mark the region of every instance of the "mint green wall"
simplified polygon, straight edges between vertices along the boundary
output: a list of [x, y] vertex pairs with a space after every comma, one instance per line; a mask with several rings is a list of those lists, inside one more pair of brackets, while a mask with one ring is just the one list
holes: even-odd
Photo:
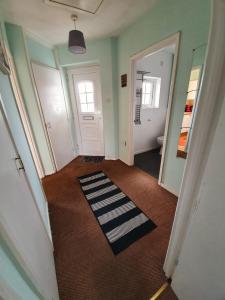
[[204, 45], [200, 45], [202, 46], [196, 49], [195, 50], [193, 54], [193, 56], [192, 67], [197, 66], [201, 66], [199, 65], [203, 66], [204, 64], [205, 59], [206, 55], [206, 51], [207, 49], [206, 44]]
[[109, 158], [113, 158], [117, 157], [117, 143], [116, 139], [117, 133], [117, 129], [115, 123], [116, 106], [117, 104], [115, 82], [115, 68], [113, 59], [115, 59], [115, 48], [114, 43], [116, 43], [115, 39], [106, 38], [101, 40], [91, 41], [87, 42], [87, 53], [83, 55], [76, 55], [68, 51], [67, 45], [59, 45], [55, 48], [55, 52], [57, 56], [58, 60], [60, 66], [64, 67], [79, 66], [87, 66], [92, 64], [96, 64], [100, 65], [101, 72], [101, 76], [103, 108], [104, 129], [105, 149], [105, 155]]
[[[136, 53], [169, 36], [179, 31], [181, 32], [180, 50], [178, 60], [177, 71], [169, 131], [162, 182], [171, 190], [178, 193], [186, 160], [176, 157], [176, 152], [181, 123], [185, 104], [186, 94], [192, 58], [192, 49], [197, 47], [207, 42], [210, 14], [210, 0], [188, 0], [190, 1], [170, 0], [165, 1], [160, 0], [153, 8], [132, 25], [117, 38], [108, 38], [87, 42], [87, 53], [84, 55], [75, 55], [69, 52], [66, 44], [55, 47], [55, 52], [59, 65], [63, 70], [62, 74], [65, 74], [67, 67], [88, 65], [93, 64], [99, 64], [101, 68], [101, 72], [103, 104], [105, 147], [106, 157], [113, 158], [119, 156], [123, 161], [128, 161], [128, 150], [125, 144], [128, 139], [128, 87], [121, 89], [119, 81], [120, 75], [129, 72], [129, 58]], [[16, 63], [19, 76], [25, 97], [28, 110], [34, 115], [36, 120], [32, 123], [36, 138], [44, 145], [40, 150], [41, 156], [45, 163], [46, 168], [50, 168], [51, 163], [37, 112], [35, 102], [35, 98], [29, 84], [26, 84], [30, 81], [23, 58], [21, 63], [21, 54], [23, 45], [21, 45], [21, 28], [15, 25], [7, 24], [7, 30], [14, 58]], [[55, 61], [51, 49], [44, 47], [39, 43], [26, 36], [28, 52], [31, 60], [37, 61], [51, 66], [55, 66]], [[75, 131], [73, 135], [76, 144]]]
[[[0, 281], [3, 286], [7, 286], [7, 287], [18, 299], [27, 300], [39, 300], [43, 298], [38, 294], [38, 293], [35, 288], [23, 272], [11, 254], [9, 249], [3, 240], [0, 237]], [[0, 299], [1, 297], [1, 289], [0, 291]], [[2, 298], [5, 299], [9, 299], [7, 298]]]
[[[45, 205], [42, 205], [44, 200], [41, 194], [40, 185], [36, 171], [33, 162], [29, 148], [26, 142], [26, 139], [20, 119], [16, 106], [15, 102], [8, 77], [0, 72], [0, 91], [6, 112], [9, 123], [10, 128], [19, 152], [24, 162], [25, 168], [29, 169], [30, 174], [32, 174], [33, 182], [37, 195], [39, 192], [39, 207], [47, 226], [48, 222], [46, 213], [46, 209]], [[28, 278], [26, 278], [22, 270], [14, 259], [6, 245], [1, 236], [0, 237], [0, 281], [3, 286], [5, 285], [10, 288], [16, 296], [20, 299], [24, 299], [37, 300], [42, 298], [37, 296], [34, 288], [31, 284]], [[2, 35], [0, 34], [1, 39], [7, 44], [5, 29], [4, 25], [3, 18], [0, 11], [0, 24]], [[1, 289], [0, 291], [0, 299], [1, 297]]]
[[30, 118], [30, 122], [32, 127], [38, 150], [45, 170], [45, 174], [49, 174], [53, 173], [53, 167], [44, 131], [42, 124], [38, 106], [34, 89], [32, 83], [31, 77], [29, 71], [29, 67], [26, 54], [26, 46], [24, 37], [23, 32], [21, 27], [13, 24], [6, 23], [6, 31], [11, 53], [13, 57], [22, 93], [28, 114]]
[[118, 74], [118, 51], [117, 44], [118, 38], [116, 37], [112, 38], [111, 39], [111, 49], [112, 59], [111, 57], [112, 65], [112, 71], [113, 89], [114, 109], [114, 116], [115, 136], [115, 157], [118, 158], [119, 156], [119, 142], [118, 144], [119, 138], [119, 120], [118, 115], [119, 117], [118, 110], [118, 86], [120, 83], [119, 77]]
[[[186, 160], [176, 157], [177, 146], [186, 98], [186, 93], [192, 61], [192, 50], [202, 44], [207, 42], [210, 16], [210, 0], [165, 0], [160, 0], [153, 8], [119, 36], [118, 43], [118, 65], [119, 75], [129, 72], [129, 58], [133, 55], [145, 49], [167, 37], [174, 34], [179, 31], [181, 32], [180, 50], [179, 53], [175, 86], [169, 131], [162, 182], [169, 188], [178, 193]], [[119, 88], [119, 148], [120, 158], [125, 161], [128, 161], [128, 151], [125, 142], [128, 138], [128, 87], [126, 88]]]
[[56, 65], [54, 56], [53, 51], [52, 49], [45, 46], [33, 39], [27, 36], [25, 37], [26, 41], [28, 53], [30, 60], [46, 65], [51, 67], [56, 68]]

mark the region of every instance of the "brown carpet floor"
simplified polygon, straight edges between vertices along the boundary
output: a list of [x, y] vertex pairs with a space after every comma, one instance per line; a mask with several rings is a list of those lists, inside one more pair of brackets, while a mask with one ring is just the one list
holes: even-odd
[[[43, 180], [43, 184], [49, 204], [50, 217], [55, 253], [55, 262], [60, 296], [60, 300], [148, 300], [160, 287], [165, 281], [165, 276], [162, 269], [166, 253], [176, 205], [176, 197], [160, 187], [155, 178], [134, 167], [130, 167], [119, 161], [104, 161], [97, 164], [81, 162], [81, 158], [77, 158], [62, 170], [54, 175], [48, 176]], [[134, 243], [115, 257], [80, 188], [77, 177], [99, 170], [103, 170], [121, 189], [125, 193], [157, 224], [157, 228]], [[177, 299], [170, 287], [159, 299], [170, 300]]]

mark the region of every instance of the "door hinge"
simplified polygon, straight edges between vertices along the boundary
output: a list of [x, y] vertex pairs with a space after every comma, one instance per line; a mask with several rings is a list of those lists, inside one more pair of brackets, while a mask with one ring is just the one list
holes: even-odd
[[25, 170], [22, 160], [20, 156], [19, 156], [15, 158], [16, 167], [18, 171], [23, 170]]

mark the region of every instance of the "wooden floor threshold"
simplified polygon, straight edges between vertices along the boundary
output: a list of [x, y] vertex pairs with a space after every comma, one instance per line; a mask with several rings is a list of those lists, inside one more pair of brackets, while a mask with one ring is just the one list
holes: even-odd
[[169, 278], [159, 289], [149, 300], [154, 300], [158, 299], [161, 295], [168, 287], [171, 283], [171, 281]]

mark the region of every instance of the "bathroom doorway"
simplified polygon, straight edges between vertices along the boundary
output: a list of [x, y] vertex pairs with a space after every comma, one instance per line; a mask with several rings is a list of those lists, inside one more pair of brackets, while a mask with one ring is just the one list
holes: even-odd
[[131, 164], [141, 169], [157, 179], [160, 185], [161, 182], [168, 127], [170, 116], [170, 112], [175, 74], [178, 49], [179, 39], [179, 33], [155, 45], [131, 58], [131, 100], [130, 143], [130, 158]]

